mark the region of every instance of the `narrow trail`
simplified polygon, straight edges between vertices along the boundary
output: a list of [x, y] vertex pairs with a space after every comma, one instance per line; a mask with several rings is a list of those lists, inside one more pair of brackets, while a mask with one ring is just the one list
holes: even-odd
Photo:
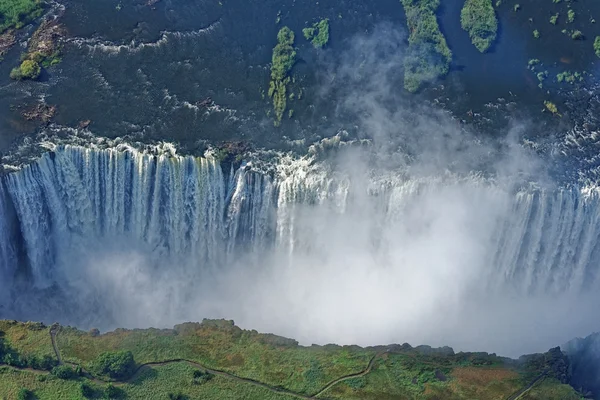
[[63, 363], [58, 347], [56, 343], [56, 334], [60, 327], [61, 326], [57, 324], [53, 324], [50, 328], [50, 333], [51, 341], [57, 360], [59, 365], [62, 365]]
[[[387, 352], [387, 351], [376, 353], [370, 360], [366, 368], [359, 372], [342, 376], [329, 382], [321, 389], [313, 395], [306, 395], [283, 388], [270, 385], [250, 378], [246, 378], [235, 375], [228, 372], [207, 367], [195, 361], [184, 359], [173, 359], [156, 362], [149, 362], [140, 364], [129, 378], [123, 381], [113, 381], [101, 379], [94, 376], [77, 364], [70, 362], [63, 362], [56, 341], [56, 336], [61, 326], [55, 324], [50, 329], [50, 335], [53, 348], [59, 364], [67, 364], [81, 369], [82, 375], [96, 383], [104, 384], [109, 383], [119, 386], [130, 383], [136, 380], [144, 370], [157, 366], [163, 366], [174, 363], [185, 363], [204, 370], [212, 374], [220, 376], [243, 383], [249, 384], [263, 388], [277, 394], [285, 395], [301, 399], [316, 399], [321, 395], [332, 387], [341, 382], [348, 379], [364, 376], [371, 372], [375, 360]], [[36, 371], [28, 368], [16, 368], [18, 369]]]
[[361, 377], [366, 375], [371, 372], [371, 370], [374, 364], [375, 359], [383, 355], [386, 352], [382, 352], [374, 355], [370, 360], [367, 366], [367, 368], [360, 372], [343, 376], [332, 381], [325, 385], [322, 389], [312, 396], [312, 398], [316, 398], [338, 383], [352, 378]]
[[543, 373], [538, 376], [527, 386], [521, 389], [516, 393], [510, 396], [507, 400], [518, 400], [536, 384], [541, 380], [546, 377], [546, 376], [548, 372], [544, 371]]

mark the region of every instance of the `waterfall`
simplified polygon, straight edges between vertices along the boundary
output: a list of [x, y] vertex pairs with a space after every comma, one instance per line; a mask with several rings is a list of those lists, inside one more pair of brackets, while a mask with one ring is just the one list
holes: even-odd
[[[132, 150], [102, 149], [65, 145], [43, 155], [38, 161], [3, 177], [0, 187], [0, 290], [5, 297], [18, 276], [25, 276], [35, 292], [57, 287], [80, 288], [77, 301], [129, 315], [114, 318], [114, 324], [148, 325], [148, 316], [158, 313], [154, 324], [167, 314], [176, 320], [189, 318], [185, 305], [211, 289], [211, 278], [226, 276], [230, 268], [251, 287], [263, 269], [294, 278], [279, 290], [303, 299], [307, 307], [321, 307], [311, 303], [311, 292], [294, 292], [300, 286], [297, 274], [308, 274], [317, 288], [357, 270], [358, 282], [347, 283], [347, 303], [355, 300], [352, 291], [373, 285], [373, 296], [400, 296], [418, 286], [422, 304], [440, 296], [439, 287], [443, 287], [443, 299], [447, 305], [473, 291], [520, 296], [576, 296], [598, 290], [598, 263], [600, 259], [600, 194], [596, 189], [575, 187], [542, 188], [490, 180], [474, 174], [462, 176], [446, 173], [435, 176], [416, 176], [379, 171], [349, 172], [306, 158], [280, 158], [269, 173], [260, 173], [248, 163], [225, 173], [215, 158], [156, 154]], [[135, 294], [144, 293], [131, 307], [124, 306]], [[241, 288], [235, 286], [227, 296], [236, 296]], [[132, 323], [132, 308], [141, 315]], [[210, 307], [220, 307], [213, 295]], [[89, 310], [82, 310], [80, 315], [89, 316]], [[74, 323], [88, 323], [76, 317]]]

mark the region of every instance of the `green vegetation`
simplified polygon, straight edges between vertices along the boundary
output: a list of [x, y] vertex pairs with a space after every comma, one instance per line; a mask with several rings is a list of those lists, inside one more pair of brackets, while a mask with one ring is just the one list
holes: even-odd
[[105, 352], [99, 355], [92, 365], [92, 369], [99, 375], [106, 375], [113, 379], [122, 380], [126, 379], [132, 375], [136, 368], [136, 365], [131, 351], [118, 351], [114, 352]]
[[452, 54], [443, 35], [440, 30], [436, 16], [436, 11], [440, 5], [439, 0], [400, 0], [405, 11], [410, 32], [408, 53], [405, 58], [404, 69], [404, 87], [410, 92], [416, 92], [426, 82], [434, 80], [447, 74], [452, 58]]
[[556, 14], [550, 17], [550, 23], [554, 25], [556, 25], [558, 21], [559, 15], [559, 13], [556, 13]]
[[[552, 371], [527, 391], [521, 398], [546, 400], [577, 399], [575, 390], [564, 384], [570, 372], [560, 349], [553, 349], [547, 353], [528, 356], [519, 361], [506, 359], [485, 353], [456, 353], [450, 348], [412, 347], [407, 344], [364, 349], [357, 346], [299, 346], [295, 340], [239, 329], [232, 321], [206, 320], [201, 323], [186, 323], [171, 329], [119, 330], [101, 335], [61, 326], [56, 335], [56, 343], [65, 363], [85, 367], [81, 374], [67, 380], [57, 377], [58, 367], [52, 372], [0, 366], [0, 398], [21, 398], [20, 392], [38, 399], [213, 399], [286, 400], [295, 395], [334, 399], [452, 399], [456, 400], [508, 398], [527, 386], [544, 371]], [[3, 354], [9, 349], [22, 359], [45, 354], [52, 346], [49, 330], [45, 327], [38, 330], [21, 323], [0, 321], [0, 333]], [[121, 381], [112, 383], [107, 380], [117, 376]]]
[[574, 40], [582, 40], [584, 37], [583, 33], [581, 31], [577, 30], [576, 30], [572, 32], [571, 37]]
[[596, 36], [596, 37], [593, 44], [594, 50], [596, 55], [600, 58], [600, 36]]
[[33, 60], [28, 59], [21, 62], [20, 66], [13, 69], [10, 74], [10, 78], [16, 80], [31, 79], [33, 80], [38, 78], [41, 72], [41, 67], [39, 63]]
[[569, 9], [567, 15], [567, 22], [569, 23], [573, 23], [575, 19], [575, 13], [573, 9]]
[[540, 34], [538, 30], [537, 29], [533, 31], [533, 36], [536, 40], [537, 39], [540, 37]]
[[0, 34], [11, 28], [19, 29], [32, 20], [38, 17], [43, 13], [41, 0], [0, 0]]
[[576, 81], [581, 82], [584, 80], [583, 75], [578, 72], [577, 72], [563, 71], [565, 72], [558, 73], [556, 76], [558, 82], [562, 84], [563, 81], [567, 83], [574, 84]]
[[35, 398], [33, 392], [30, 391], [30, 390], [23, 388], [22, 388], [18, 391], [17, 395], [17, 399], [20, 400], [31, 400]]
[[464, 30], [468, 32], [472, 42], [479, 51], [483, 53], [488, 50], [491, 45], [496, 38], [498, 26], [498, 21], [491, 0], [466, 0], [461, 11], [461, 25]]
[[278, 33], [278, 42], [273, 50], [271, 70], [271, 79], [268, 94], [272, 99], [275, 113], [275, 126], [279, 126], [287, 106], [287, 87], [291, 81], [289, 74], [295, 62], [296, 52], [293, 46], [295, 38], [294, 33], [287, 27], [283, 27]]
[[55, 367], [51, 370], [52, 375], [56, 376], [57, 378], [66, 380], [75, 378], [79, 375], [74, 369], [69, 366], [65, 365], [60, 365]]
[[544, 104], [545, 108], [553, 114], [555, 115], [559, 115], [557, 106], [553, 103], [549, 101], [544, 101]]
[[329, 39], [329, 19], [324, 19], [320, 21], [315, 23], [310, 27], [304, 28], [302, 32], [305, 38], [311, 42], [315, 48], [322, 48], [328, 43]]

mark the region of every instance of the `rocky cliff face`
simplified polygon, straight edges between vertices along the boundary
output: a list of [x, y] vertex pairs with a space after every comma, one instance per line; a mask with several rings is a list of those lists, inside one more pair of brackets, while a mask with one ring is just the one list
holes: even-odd
[[595, 333], [583, 338], [577, 338], [572, 340], [563, 346], [571, 361], [572, 365], [572, 375], [569, 383], [576, 389], [587, 396], [595, 398], [600, 398], [600, 333]]

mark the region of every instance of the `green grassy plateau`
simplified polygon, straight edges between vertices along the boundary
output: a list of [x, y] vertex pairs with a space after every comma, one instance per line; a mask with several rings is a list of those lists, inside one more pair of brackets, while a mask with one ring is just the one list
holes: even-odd
[[201, 323], [185, 323], [170, 329], [117, 330], [102, 334], [95, 330], [85, 332], [69, 327], [12, 321], [0, 321], [0, 399], [183, 399], [465, 399], [581, 399], [569, 385], [563, 384], [568, 370], [566, 359], [557, 347], [546, 353], [523, 357], [517, 361], [482, 353], [456, 353], [450, 348], [433, 349], [427, 346], [412, 347], [408, 344], [370, 347], [328, 345], [304, 347], [291, 339], [240, 329], [230, 320], [205, 320]]

